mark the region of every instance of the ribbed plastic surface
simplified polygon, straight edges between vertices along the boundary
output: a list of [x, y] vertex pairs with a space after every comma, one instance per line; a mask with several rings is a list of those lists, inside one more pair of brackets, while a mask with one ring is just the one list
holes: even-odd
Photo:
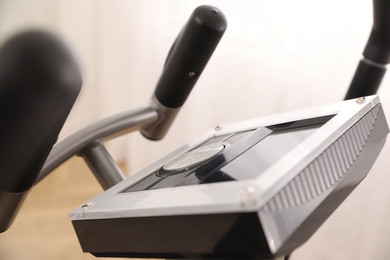
[[263, 207], [261, 210], [273, 212], [295, 207], [313, 199], [329, 189], [342, 179], [358, 157], [362, 151], [369, 138], [371, 133], [374, 128], [376, 120], [380, 111], [380, 105], [377, 105], [353, 126], [298, 175], [282, 190]]

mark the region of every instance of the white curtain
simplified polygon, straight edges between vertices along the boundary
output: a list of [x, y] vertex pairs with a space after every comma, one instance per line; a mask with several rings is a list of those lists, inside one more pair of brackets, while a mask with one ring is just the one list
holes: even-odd
[[[342, 100], [363, 50], [372, 24], [372, 4], [370, 0], [264, 0], [248, 1], [228, 0], [191, 1], [169, 0], [88, 0], [28, 1], [2, 0], [0, 7], [0, 29], [3, 36], [23, 26], [34, 24], [51, 28], [61, 34], [73, 47], [79, 56], [84, 76], [84, 86], [83, 91], [63, 131], [64, 136], [96, 120], [118, 112], [145, 104], [152, 93], [162, 69], [165, 57], [173, 41], [195, 7], [202, 4], [209, 4], [220, 8], [227, 16], [228, 28], [221, 42], [168, 135], [163, 141], [151, 142], [144, 139], [137, 132], [108, 144], [118, 160], [126, 160], [132, 174], [209, 129], [217, 125]], [[309, 241], [292, 255], [292, 259], [384, 259], [390, 259], [390, 224], [387, 218], [390, 212], [390, 178], [387, 174], [390, 164], [390, 145], [388, 143], [370, 174], [354, 192]], [[386, 111], [389, 116], [390, 102], [389, 81], [386, 77], [379, 93]]]

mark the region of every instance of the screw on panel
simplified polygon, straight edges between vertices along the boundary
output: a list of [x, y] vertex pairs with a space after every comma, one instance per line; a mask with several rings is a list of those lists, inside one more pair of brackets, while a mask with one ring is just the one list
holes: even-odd
[[86, 203], [81, 206], [82, 209], [87, 210], [91, 208], [92, 208], [93, 204], [91, 201], [90, 203]]
[[362, 104], [365, 103], [366, 100], [365, 97], [360, 97], [356, 99], [356, 103], [358, 104]]
[[189, 72], [188, 75], [188, 77], [192, 78], [193, 77], [197, 74], [194, 72]]
[[[242, 202], [241, 200], [241, 205], [244, 207], [248, 205], [248, 200], [253, 196], [251, 195], [255, 192], [255, 188], [250, 186], [251, 187], [247, 187], [240, 191], [240, 195]], [[256, 204], [256, 202], [252, 203], [255, 204]]]
[[218, 131], [222, 130], [223, 126], [221, 125], [219, 125], [215, 127], [215, 131]]
[[251, 187], [246, 187], [246, 188], [240, 191], [241, 198], [243, 199], [247, 199], [253, 194], [255, 190], [254, 187], [249, 186]]

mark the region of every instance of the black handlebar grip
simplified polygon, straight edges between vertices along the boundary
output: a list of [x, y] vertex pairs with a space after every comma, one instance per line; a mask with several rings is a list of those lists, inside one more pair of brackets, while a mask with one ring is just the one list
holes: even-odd
[[22, 33], [7, 41], [0, 50], [0, 120], [1, 124], [0, 131], [1, 140], [0, 153], [0, 232], [8, 228], [16, 214], [27, 192], [33, 185], [48, 155], [56, 141], [66, 119], [80, 91], [82, 82], [78, 67], [67, 49], [59, 39], [48, 33], [36, 31]]
[[363, 53], [364, 57], [372, 61], [383, 64], [387, 64], [390, 63], [390, 14], [389, 16], [390, 8], [390, 0], [373, 0], [373, 20], [374, 20], [370, 36], [366, 46]]
[[155, 89], [155, 96], [160, 103], [166, 107], [175, 108], [181, 107], [184, 103], [213, 53], [224, 33], [227, 26], [227, 22], [223, 13], [217, 8], [210, 6], [200, 6], [194, 10], [191, 16], [174, 43], [168, 55], [164, 69]]
[[383, 67], [373, 66], [363, 60], [359, 62], [359, 63], [352, 80], [349, 88], [344, 99], [347, 100], [376, 94], [378, 90], [382, 80], [386, 72], [386, 68]]

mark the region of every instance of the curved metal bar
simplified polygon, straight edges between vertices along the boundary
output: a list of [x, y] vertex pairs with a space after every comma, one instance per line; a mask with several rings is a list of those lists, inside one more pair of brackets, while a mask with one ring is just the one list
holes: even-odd
[[115, 161], [111, 156], [100, 139], [88, 145], [84, 150], [80, 152], [80, 156], [83, 158], [86, 163], [103, 189], [106, 190], [110, 188], [116, 184], [122, 181], [126, 178], [119, 167]]
[[159, 116], [156, 110], [148, 106], [138, 109], [123, 112], [101, 120], [86, 127], [78, 131], [59, 142], [55, 144], [44, 165], [36, 181], [35, 186], [53, 170], [69, 158], [83, 150], [89, 144], [99, 139], [103, 139], [108, 140], [137, 130], [158, 120]]

